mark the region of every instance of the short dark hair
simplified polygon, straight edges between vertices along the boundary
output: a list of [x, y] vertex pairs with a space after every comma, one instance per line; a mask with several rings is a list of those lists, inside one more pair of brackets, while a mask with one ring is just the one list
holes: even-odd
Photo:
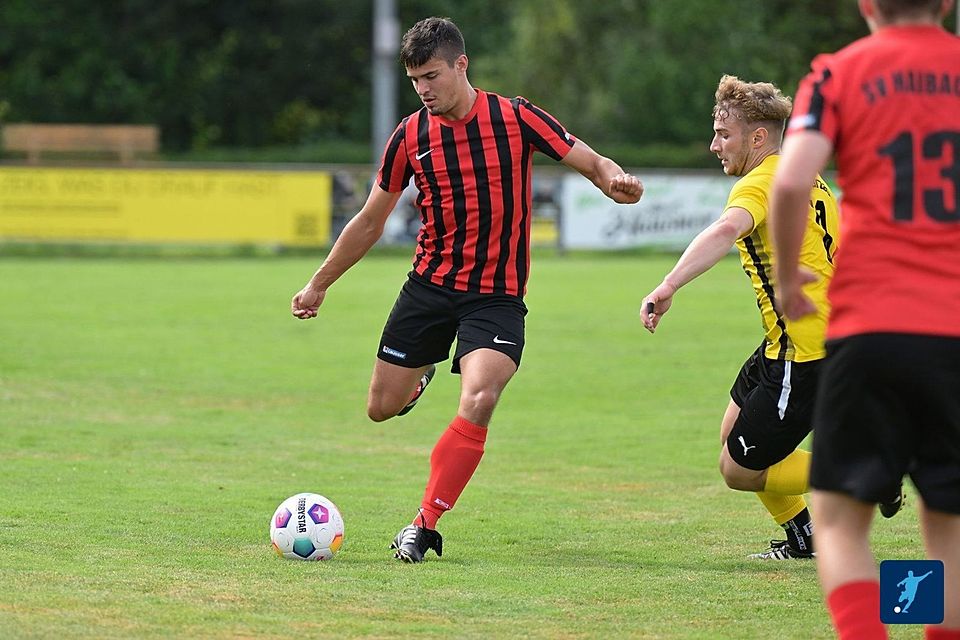
[[936, 15], [941, 5], [941, 0], [876, 0], [876, 8], [885, 18], [890, 19], [908, 16], [915, 16]]
[[465, 46], [462, 34], [457, 26], [449, 18], [431, 17], [419, 21], [405, 33], [401, 41], [400, 60], [406, 68], [413, 68], [421, 66], [434, 57], [443, 58], [451, 67], [457, 58], [465, 53]]

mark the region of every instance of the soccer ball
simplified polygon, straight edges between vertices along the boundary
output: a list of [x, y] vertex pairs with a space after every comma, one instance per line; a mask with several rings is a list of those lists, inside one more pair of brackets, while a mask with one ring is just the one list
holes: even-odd
[[277, 554], [288, 559], [303, 560], [327, 560], [333, 558], [342, 545], [344, 532], [343, 519], [337, 507], [328, 499], [320, 495], [312, 493], [301, 493], [285, 499], [276, 510], [271, 521], [270, 534], [272, 545]]

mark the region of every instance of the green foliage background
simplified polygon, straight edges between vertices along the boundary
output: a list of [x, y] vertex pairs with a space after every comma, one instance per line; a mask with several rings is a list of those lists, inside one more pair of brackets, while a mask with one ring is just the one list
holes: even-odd
[[[6, 0], [0, 10], [0, 121], [157, 123], [167, 153], [196, 152], [224, 147], [266, 150], [283, 147], [291, 160], [369, 160], [372, 3], [335, 0], [251, 0], [235, 3], [191, 0], [94, 2], [75, 0]], [[633, 149], [641, 161], [663, 159], [660, 164], [696, 164], [703, 151], [713, 89], [720, 75], [730, 72], [751, 80], [771, 80], [792, 93], [813, 54], [834, 49], [866, 32], [853, 0], [729, 0], [613, 0], [590, 4], [573, 0], [406, 0], [397, 3], [401, 32], [426, 15], [449, 15], [464, 29], [474, 84], [509, 95], [524, 94], [563, 120], [571, 130], [598, 146]], [[398, 63], [399, 114], [419, 107]]]

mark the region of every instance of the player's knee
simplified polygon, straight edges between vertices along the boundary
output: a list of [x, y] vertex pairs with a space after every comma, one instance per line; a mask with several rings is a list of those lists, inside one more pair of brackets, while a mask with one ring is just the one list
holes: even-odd
[[754, 491], [752, 479], [744, 474], [743, 469], [730, 458], [726, 456], [721, 456], [719, 466], [720, 473], [729, 489], [741, 491]]
[[461, 398], [461, 410], [473, 414], [492, 414], [499, 399], [500, 394], [494, 391], [485, 389], [464, 393]]
[[378, 408], [368, 407], [367, 414], [369, 419], [375, 422], [382, 422], [397, 414], [389, 414], [384, 412]]
[[719, 466], [719, 471], [725, 483], [729, 488], [737, 490], [738, 489], [736, 477], [731, 471], [727, 460], [721, 459]]
[[368, 399], [367, 410], [367, 414], [370, 419], [375, 422], [382, 422], [396, 415], [403, 406], [397, 407], [389, 406], [382, 398], [376, 397], [372, 397]]
[[744, 479], [738, 476], [727, 473], [722, 475], [728, 488], [739, 491], [749, 491], [753, 490]]

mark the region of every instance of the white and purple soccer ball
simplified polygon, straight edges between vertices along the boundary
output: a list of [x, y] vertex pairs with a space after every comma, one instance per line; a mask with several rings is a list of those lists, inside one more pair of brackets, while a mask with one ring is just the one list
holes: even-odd
[[341, 514], [333, 502], [320, 495], [312, 493], [300, 493], [288, 498], [281, 503], [275, 512], [271, 521], [270, 534], [272, 545], [277, 554], [288, 559], [303, 560], [327, 560], [333, 558], [343, 544], [344, 526]]

